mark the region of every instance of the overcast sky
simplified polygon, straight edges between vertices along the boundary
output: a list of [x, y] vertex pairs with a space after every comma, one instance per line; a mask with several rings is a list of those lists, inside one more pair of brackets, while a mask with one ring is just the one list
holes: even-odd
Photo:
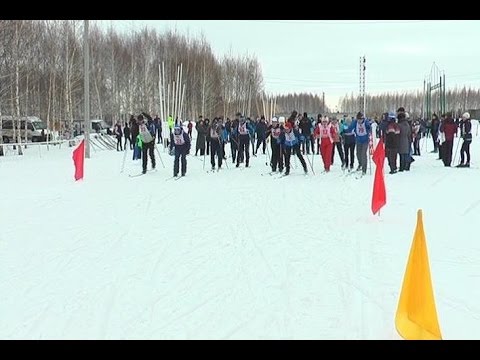
[[357, 95], [359, 88], [359, 58], [366, 55], [366, 92], [371, 93], [400, 90], [423, 90], [423, 81], [429, 75], [434, 61], [441, 71], [445, 71], [447, 87], [464, 86], [480, 87], [480, 48], [477, 43], [480, 32], [480, 21], [474, 20], [450, 21], [433, 21], [409, 20], [401, 21], [371, 20], [365, 21], [345, 20], [122, 20], [96, 21], [103, 26], [113, 26], [120, 31], [138, 30], [145, 26], [162, 30], [173, 29], [194, 36], [203, 33], [211, 45], [214, 52], [220, 57], [229, 52], [237, 55], [254, 54], [261, 64], [264, 78], [265, 90], [270, 93], [304, 92], [325, 93], [327, 105], [334, 110], [340, 97], [353, 92]]

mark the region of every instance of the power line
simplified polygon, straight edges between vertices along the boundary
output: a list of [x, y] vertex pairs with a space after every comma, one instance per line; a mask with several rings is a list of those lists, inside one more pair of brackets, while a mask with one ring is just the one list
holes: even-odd
[[[297, 20], [299, 21], [293, 20], [290, 21], [286, 20], [245, 20], [243, 21], [267, 23], [273, 24], [277, 23], [282, 24], [289, 24], [294, 25], [298, 24], [321, 25], [356, 25], [391, 24], [404, 24], [421, 23], [438, 21], [440, 20], [402, 20], [398, 21], [386, 20], [361, 21], [357, 21], [345, 20], [347, 21], [339, 20], [317, 20], [319, 21]], [[441, 20], [444, 21], [455, 21], [453, 20]]]

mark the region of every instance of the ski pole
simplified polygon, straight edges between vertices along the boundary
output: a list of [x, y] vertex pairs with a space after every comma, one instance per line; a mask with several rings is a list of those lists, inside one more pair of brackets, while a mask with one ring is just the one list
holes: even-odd
[[123, 173], [125, 164], [127, 151], [124, 151], [124, 155], [123, 159], [120, 173]]
[[155, 141], [154, 144], [155, 150], [156, 150], [160, 160], [162, 164], [163, 168], [165, 168], [165, 166], [162, 158], [159, 151], [157, 146]]

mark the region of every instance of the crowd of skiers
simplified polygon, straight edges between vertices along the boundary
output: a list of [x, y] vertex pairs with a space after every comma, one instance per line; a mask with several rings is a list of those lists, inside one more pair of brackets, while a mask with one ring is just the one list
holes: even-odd
[[[306, 112], [301, 116], [294, 110], [288, 119], [274, 117], [268, 122], [263, 115], [256, 121], [237, 113], [233, 120], [216, 117], [211, 121], [200, 116], [195, 126], [197, 132], [195, 155], [209, 156], [212, 170], [221, 169], [227, 159], [225, 146], [229, 143], [232, 163], [239, 167], [243, 162], [246, 168], [250, 166], [250, 144], [252, 148], [252, 155], [256, 157], [260, 147], [263, 153], [269, 155], [272, 173], [285, 171], [284, 175], [290, 175], [292, 155], [298, 157], [304, 172], [308, 173], [307, 161], [313, 171], [313, 154], [321, 155], [324, 171], [328, 173], [334, 161], [336, 151], [340, 159], [342, 170], [350, 172], [354, 170], [355, 154], [358, 164], [357, 171], [366, 174], [368, 163], [368, 153], [373, 151], [372, 125], [376, 125], [375, 136], [383, 139], [391, 174], [410, 170], [411, 164], [414, 160], [413, 156], [420, 155], [420, 138], [432, 136], [434, 148], [433, 152], [438, 153], [445, 166], [451, 166], [452, 160], [453, 140], [459, 127], [463, 142], [460, 152], [461, 158], [457, 167], [470, 167], [470, 153], [469, 149], [472, 139], [470, 115], [464, 112], [461, 120], [454, 122], [451, 113], [443, 114], [440, 119], [434, 114], [427, 127], [422, 127], [422, 120], [412, 120], [403, 107], [394, 112], [384, 113], [380, 120], [368, 120], [360, 111], [354, 119], [345, 115], [340, 119], [319, 115], [316, 120], [308, 117]], [[117, 150], [122, 151], [122, 137], [125, 138], [124, 146], [126, 151], [128, 141], [133, 153], [133, 160], [142, 159], [142, 173], [147, 171], [147, 155], [151, 158], [152, 168], [155, 169], [155, 155], [154, 151], [156, 144], [164, 143], [174, 157], [174, 176], [185, 176], [187, 169], [186, 156], [190, 153], [193, 123], [189, 120], [186, 133], [180, 120], [174, 121], [170, 115], [167, 119], [169, 135], [163, 142], [162, 123], [157, 115], [154, 119], [144, 112], [137, 116], [132, 115], [130, 121], [122, 127], [121, 123], [115, 124], [114, 131], [117, 138]], [[312, 152], [312, 160], [307, 156]]]
[[[210, 155], [212, 170], [217, 166], [221, 168], [222, 160], [226, 160], [225, 151], [225, 144], [230, 143], [230, 149], [233, 163], [238, 167], [245, 161], [245, 167], [249, 167], [250, 152], [249, 148], [251, 144], [253, 156], [257, 156], [258, 151], [261, 147], [263, 155], [267, 149], [267, 142], [269, 142], [271, 151], [270, 164], [273, 172], [281, 172], [285, 169], [285, 176], [290, 174], [290, 160], [292, 155], [298, 157], [304, 172], [308, 173], [307, 160], [313, 170], [313, 162], [308, 157], [310, 153], [314, 154], [316, 144], [317, 154], [321, 154], [325, 172], [329, 172], [334, 160], [336, 148], [340, 158], [342, 169], [353, 170], [355, 146], [357, 148], [358, 170], [365, 174], [367, 170], [368, 155], [367, 155], [371, 131], [371, 126], [362, 113], [358, 113], [356, 119], [350, 120], [345, 115], [340, 122], [335, 118], [330, 119], [326, 116], [318, 115], [315, 122], [304, 113], [302, 117], [294, 110], [288, 119], [284, 117], [273, 117], [269, 123], [263, 116], [257, 122], [244, 117], [241, 113], [237, 113], [235, 119], [225, 121], [221, 118], [214, 118], [211, 123], [208, 119], [204, 120], [200, 117], [196, 125], [197, 135], [195, 155]], [[214, 162], [217, 156], [218, 163]], [[306, 161], [303, 155], [307, 155]]]

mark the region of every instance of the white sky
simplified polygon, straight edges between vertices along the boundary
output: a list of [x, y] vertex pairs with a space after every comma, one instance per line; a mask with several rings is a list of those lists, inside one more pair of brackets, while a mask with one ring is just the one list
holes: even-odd
[[365, 21], [351, 20], [217, 20], [106, 20], [97, 22], [104, 26], [113, 26], [117, 29], [127, 31], [144, 27], [155, 28], [161, 31], [172, 29], [195, 36], [203, 32], [218, 57], [230, 52], [237, 55], [250, 54], [256, 55], [262, 66], [266, 92], [277, 94], [291, 92], [312, 92], [321, 95], [324, 90], [327, 104], [334, 110], [340, 97], [348, 93], [358, 94], [359, 84], [359, 58], [365, 54], [367, 60], [366, 91], [372, 94], [385, 91], [422, 90], [425, 77], [429, 74], [434, 61], [445, 73], [447, 88], [457, 86], [480, 87], [480, 71], [478, 67], [480, 56], [480, 49], [477, 45], [480, 31], [480, 21], [474, 20], [428, 20], [406, 20], [402, 21], [372, 20]]

